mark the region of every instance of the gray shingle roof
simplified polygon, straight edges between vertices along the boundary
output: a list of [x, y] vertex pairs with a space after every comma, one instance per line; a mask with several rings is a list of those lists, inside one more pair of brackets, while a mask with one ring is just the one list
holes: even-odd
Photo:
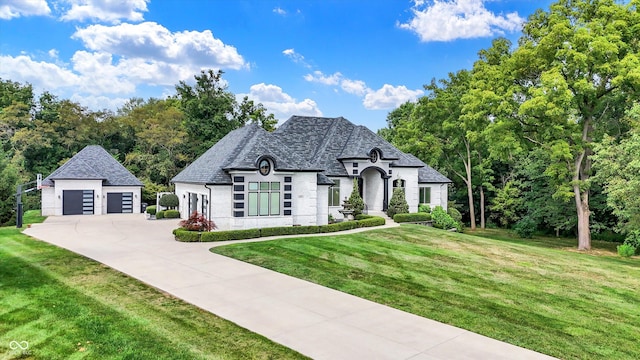
[[[385, 140], [364, 126], [358, 126], [341, 117], [334, 118], [293, 116], [272, 133], [268, 133], [257, 125], [253, 124], [232, 131], [171, 180], [174, 182], [217, 184], [230, 184], [232, 180], [227, 170], [257, 170], [257, 160], [266, 154], [274, 159], [276, 170], [314, 171], [323, 172], [318, 178], [318, 184], [332, 184], [326, 176], [349, 176], [340, 160], [345, 159], [366, 159], [370, 150], [376, 148], [381, 151], [383, 159], [392, 160], [391, 167], [408, 167], [421, 168], [425, 182], [432, 179], [442, 179], [450, 183], [448, 179], [412, 155], [403, 153]], [[423, 167], [429, 168], [423, 171]]]
[[445, 176], [428, 165], [426, 165], [419, 169], [419, 176], [418, 183], [452, 183], [452, 181]]
[[103, 185], [110, 186], [144, 186], [139, 180], [103, 148], [97, 145], [90, 145], [83, 149], [43, 180], [43, 185], [53, 186], [55, 180], [103, 180]]

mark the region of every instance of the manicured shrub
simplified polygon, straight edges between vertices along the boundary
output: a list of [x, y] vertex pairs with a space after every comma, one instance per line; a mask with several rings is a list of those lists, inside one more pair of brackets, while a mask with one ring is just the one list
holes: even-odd
[[634, 255], [637, 249], [630, 245], [627, 244], [617, 245], [617, 251], [619, 256], [626, 257], [630, 257]]
[[419, 213], [396, 214], [393, 218], [394, 222], [400, 223], [411, 222], [422, 222], [431, 220], [431, 214], [422, 212], [417, 212]]
[[210, 231], [217, 228], [214, 222], [209, 220], [202, 215], [194, 211], [188, 219], [181, 221], [179, 225], [183, 228], [187, 230], [194, 231]]
[[177, 241], [186, 242], [197, 242], [201, 241], [201, 232], [184, 230], [185, 229], [179, 228], [173, 231], [174, 236]]
[[238, 240], [256, 238], [260, 237], [260, 229], [248, 229], [244, 230], [235, 230], [221, 231], [203, 232], [200, 239], [201, 242], [228, 241], [231, 240]]
[[518, 235], [522, 238], [532, 238], [534, 233], [537, 229], [537, 223], [530, 217], [526, 216], [519, 221], [514, 225], [514, 229]]
[[431, 209], [430, 205], [426, 204], [420, 204], [418, 208], [418, 212], [425, 213], [431, 213]]
[[364, 201], [360, 195], [358, 182], [357, 178], [353, 178], [353, 189], [349, 198], [348, 201], [353, 211], [354, 216], [361, 214], [364, 209]]
[[146, 213], [150, 215], [156, 215], [156, 213], [157, 209], [155, 205], [151, 205], [146, 208]]
[[307, 234], [318, 233], [319, 231], [317, 225], [312, 225], [308, 226], [286, 226], [280, 227], [262, 228], [260, 233], [262, 237], [273, 236], [290, 235]]
[[457, 222], [461, 222], [462, 218], [462, 216], [460, 212], [455, 208], [453, 207], [449, 207], [447, 211], [448, 214]]
[[342, 222], [326, 225], [319, 227], [319, 232], [321, 233], [325, 233], [341, 231], [347, 230], [354, 229], [358, 226], [356, 221], [344, 221]]
[[361, 214], [359, 214], [353, 218], [356, 220], [362, 220], [374, 217], [373, 215]]
[[179, 199], [177, 195], [175, 194], [165, 194], [160, 198], [159, 203], [160, 206], [168, 208], [173, 209], [179, 206]]
[[165, 211], [158, 211], [156, 214], [156, 219], [163, 219], [165, 216]]
[[370, 217], [360, 220], [356, 221], [357, 225], [358, 228], [379, 226], [384, 225], [385, 225], [386, 221], [384, 218], [375, 216], [370, 216]]
[[627, 235], [623, 244], [626, 245], [633, 247], [635, 250], [635, 254], [636, 254], [640, 255], [640, 230], [636, 230], [631, 232]]
[[171, 218], [173, 219], [180, 218], [180, 214], [178, 210], [167, 210], [164, 212], [165, 218]]
[[432, 219], [434, 227], [447, 230], [451, 229], [455, 229], [460, 232], [462, 231], [462, 227], [460, 223], [455, 221], [449, 214], [447, 214], [441, 206], [436, 206], [433, 210], [431, 214]]
[[391, 197], [387, 211], [387, 215], [392, 218], [397, 214], [403, 214], [409, 212], [404, 190], [403, 188], [395, 188]]

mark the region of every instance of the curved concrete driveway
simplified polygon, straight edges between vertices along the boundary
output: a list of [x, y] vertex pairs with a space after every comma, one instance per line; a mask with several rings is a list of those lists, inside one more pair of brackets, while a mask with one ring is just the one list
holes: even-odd
[[178, 225], [176, 220], [149, 221], [142, 215], [105, 215], [101, 216], [79, 216], [49, 217], [43, 224], [35, 224], [23, 233], [96, 260], [186, 301], [313, 358], [320, 359], [550, 359], [550, 357], [437, 322], [252, 265], [211, 253], [212, 243], [182, 243], [174, 241], [171, 232]]

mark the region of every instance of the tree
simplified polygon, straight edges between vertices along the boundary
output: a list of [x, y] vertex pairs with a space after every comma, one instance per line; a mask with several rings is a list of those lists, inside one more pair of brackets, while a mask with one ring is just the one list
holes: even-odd
[[175, 87], [181, 108], [184, 114], [184, 127], [188, 136], [188, 142], [191, 146], [190, 152], [192, 157], [199, 156], [227, 134], [240, 126], [240, 122], [234, 118], [236, 104], [234, 95], [227, 90], [227, 85], [222, 79], [223, 71], [203, 70], [200, 74], [195, 76], [196, 83], [192, 86], [181, 80]]
[[600, 144], [595, 144], [592, 158], [596, 172], [594, 179], [603, 183], [606, 202], [613, 210], [614, 215], [618, 217], [619, 221], [618, 226], [620, 230], [629, 233], [640, 229], [640, 105], [636, 104], [628, 114], [627, 118], [631, 124], [632, 130], [617, 143], [614, 137], [606, 135]]
[[540, 10], [531, 16], [523, 30], [518, 49], [513, 52], [512, 74], [516, 80], [514, 84], [519, 88], [513, 94], [522, 100], [519, 110], [519, 122], [526, 137], [538, 146], [545, 148], [551, 155], [553, 161], [546, 171], [554, 180], [557, 188], [556, 196], [573, 198], [576, 205], [578, 238], [578, 249], [590, 249], [590, 180], [592, 169], [591, 151], [606, 130], [619, 127], [618, 119], [640, 93], [640, 62], [639, 58], [640, 16], [637, 10], [638, 0], [633, 0], [627, 4], [618, 4], [613, 0], [559, 0], [546, 12]]
[[261, 103], [255, 104], [253, 100], [249, 100], [246, 95], [238, 107], [236, 117], [241, 125], [244, 126], [245, 124], [254, 123], [258, 125], [267, 131], [271, 132], [275, 130], [278, 121], [272, 113], [268, 114], [266, 109]]
[[179, 206], [179, 199], [177, 195], [175, 194], [165, 194], [160, 198], [159, 203], [160, 206], [168, 208], [173, 209]]
[[408, 204], [406, 200], [404, 189], [398, 187], [393, 190], [393, 193], [389, 203], [389, 206], [387, 212], [388, 216], [393, 219], [395, 214], [400, 214], [409, 213], [409, 209]]
[[360, 194], [358, 182], [358, 178], [353, 178], [353, 188], [349, 198], [347, 202], [350, 204], [353, 211], [354, 216], [361, 214], [364, 209], [364, 202]]
[[8, 223], [13, 216], [13, 210], [15, 207], [16, 197], [15, 199], [16, 187], [18, 183], [18, 170], [10, 161], [6, 153], [2, 150], [2, 146], [0, 146], [0, 225]]

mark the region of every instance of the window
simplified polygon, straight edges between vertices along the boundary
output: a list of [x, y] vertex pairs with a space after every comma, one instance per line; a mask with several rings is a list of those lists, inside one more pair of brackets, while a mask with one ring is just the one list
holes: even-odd
[[280, 215], [280, 182], [249, 182], [248, 205], [248, 216], [269, 216]]
[[329, 206], [340, 206], [340, 180], [332, 180], [335, 184], [330, 187], [329, 190]]
[[270, 171], [271, 166], [268, 160], [264, 159], [260, 161], [259, 166], [259, 171], [261, 175], [267, 175], [271, 172]]
[[430, 204], [431, 200], [431, 188], [429, 187], [420, 187], [419, 192], [419, 203], [422, 204]]
[[203, 194], [202, 196], [201, 194], [201, 211], [200, 213], [206, 218], [208, 218], [208, 196]]
[[370, 155], [369, 153], [370, 161], [373, 163], [377, 162], [377, 161], [379, 157], [377, 150], [373, 149], [375, 150], [371, 150]]

